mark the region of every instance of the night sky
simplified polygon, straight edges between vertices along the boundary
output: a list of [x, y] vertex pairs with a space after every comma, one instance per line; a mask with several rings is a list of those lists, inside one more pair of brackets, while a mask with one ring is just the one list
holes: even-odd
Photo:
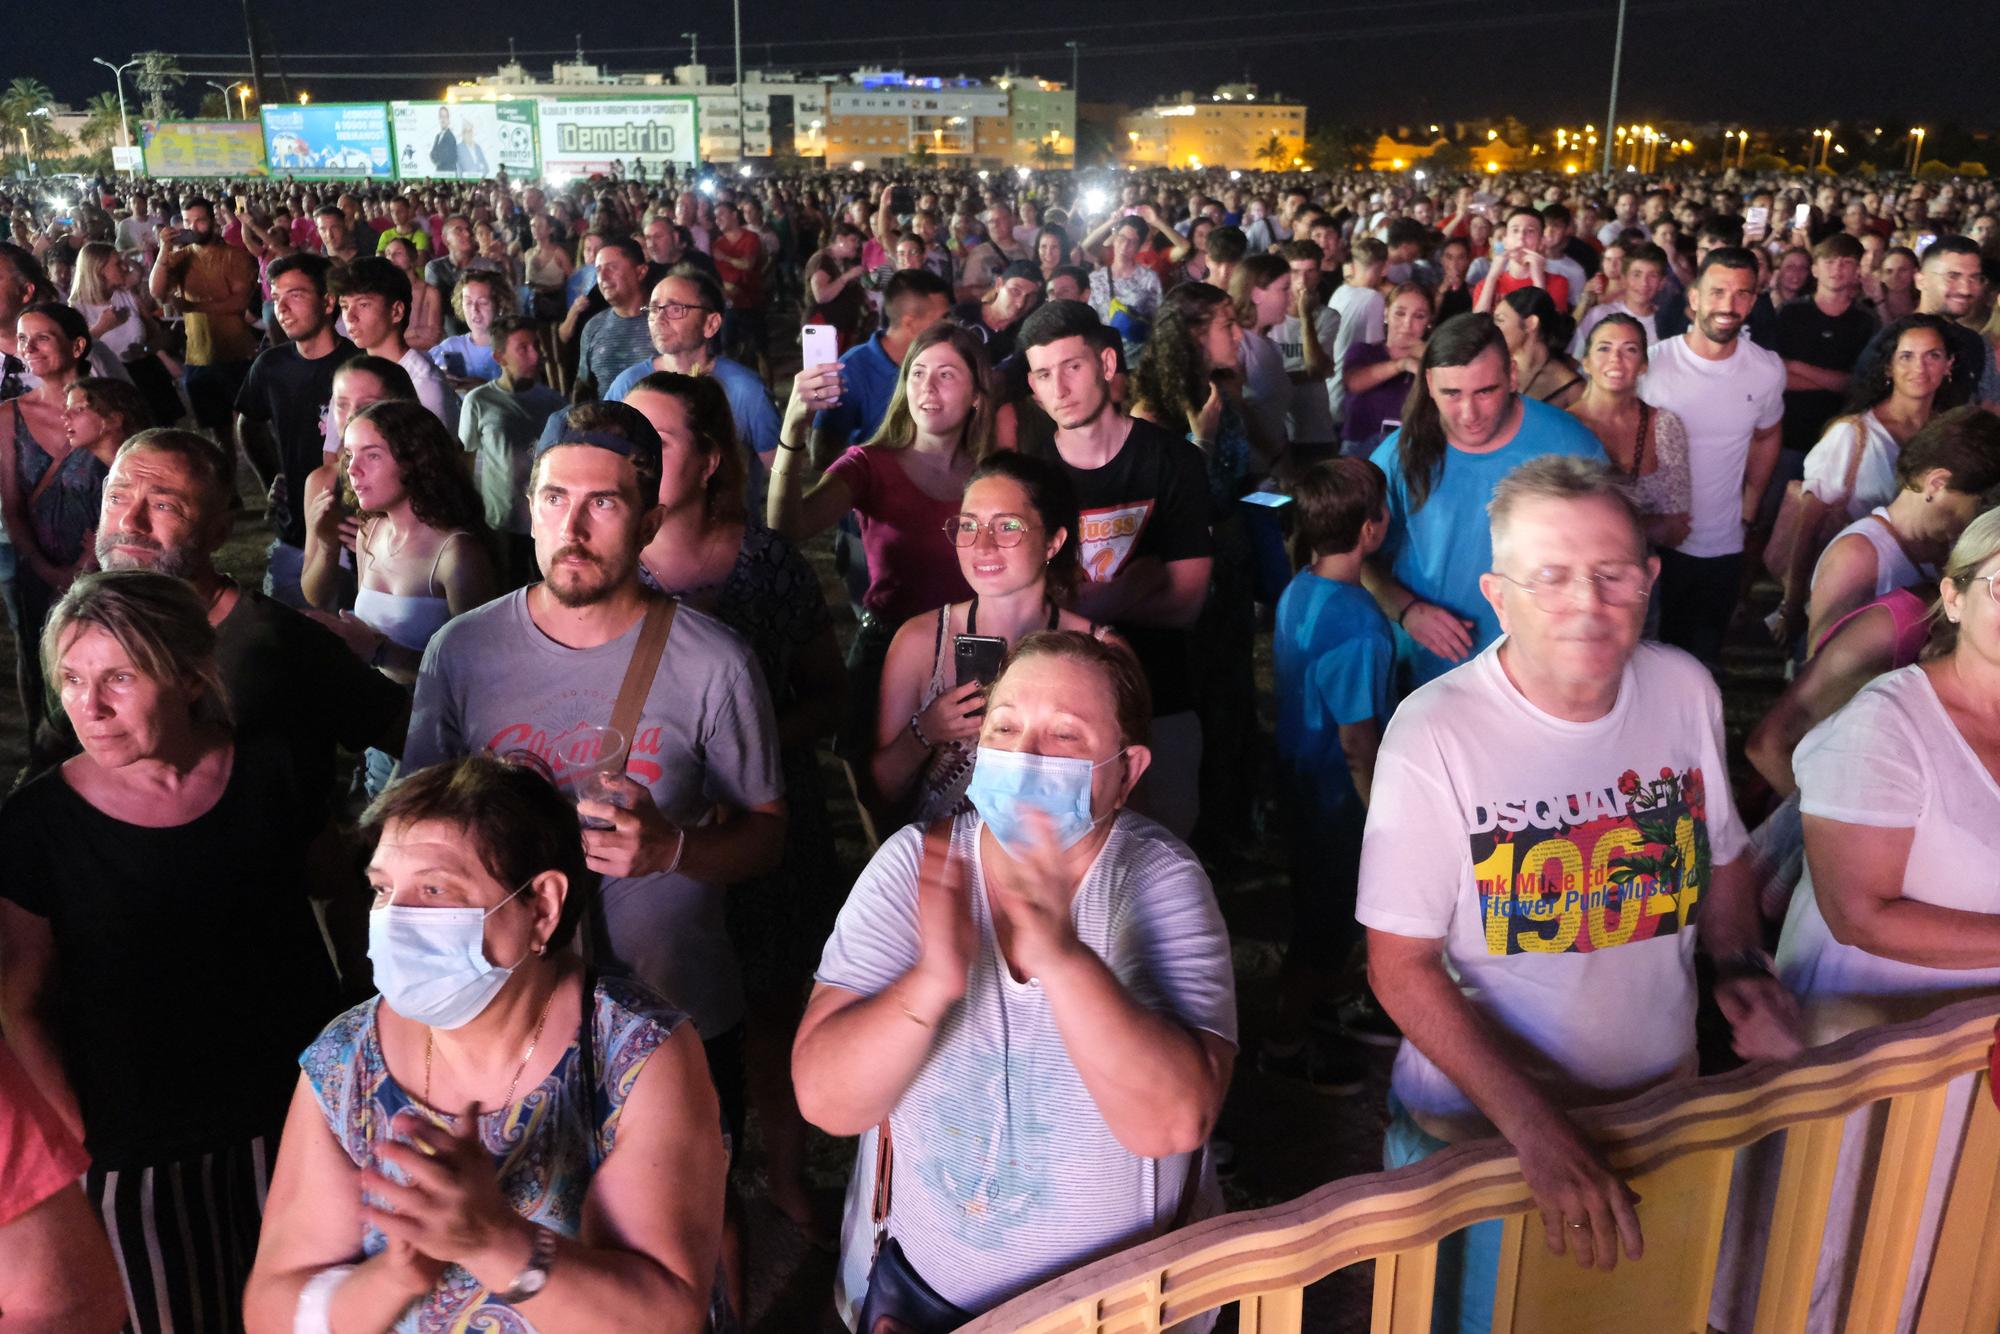
[[[865, 5], [817, 0], [744, 0], [745, 66], [771, 65], [827, 73], [871, 62], [924, 74], [992, 75], [1017, 54], [1027, 71], [1067, 80], [1072, 40], [1083, 42], [1080, 85], [1084, 100], [1142, 102], [1245, 77], [1309, 106], [1312, 120], [1373, 124], [1514, 115], [1534, 123], [1603, 119], [1616, 5], [1609, 0], [1336, 0], [1316, 6], [1285, 0], [1158, 0], [1082, 5], [1070, 0], [1012, 0], [1006, 4], [872, 0]], [[2000, 44], [2000, 4], [1985, 0], [1933, 10], [1855, 0], [1631, 0], [1619, 119], [1745, 122], [1753, 126], [1803, 126], [1846, 118], [1895, 124], [2000, 126], [1990, 75]], [[616, 69], [661, 69], [686, 58], [678, 34], [694, 29], [715, 76], [728, 76], [730, 8], [612, 0], [569, 7], [531, 0], [429, 5], [403, 0], [340, 0], [331, 6], [255, 0], [294, 81], [320, 101], [436, 97], [447, 79], [379, 79], [380, 70], [465, 75], [491, 72], [495, 58], [321, 59], [321, 53], [498, 51], [515, 38], [531, 71], [543, 77], [553, 57], [529, 50], [571, 49], [580, 26], [587, 55]], [[112, 85], [92, 55], [119, 61], [148, 46], [191, 53], [183, 65], [222, 82], [245, 63], [191, 56], [245, 50], [240, 8], [226, 0], [176, 4], [109, 0], [76, 8], [20, 0], [0, 26], [0, 80], [32, 74], [75, 105]], [[180, 90], [185, 111], [204, 90], [198, 76]], [[419, 12], [450, 16], [450, 24], [412, 25]], [[371, 76], [335, 80], [330, 70]]]

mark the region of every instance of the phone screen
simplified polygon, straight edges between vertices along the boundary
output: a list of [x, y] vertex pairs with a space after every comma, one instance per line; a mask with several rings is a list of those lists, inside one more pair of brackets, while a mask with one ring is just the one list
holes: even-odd
[[1253, 491], [1240, 498], [1245, 503], [1275, 509], [1280, 509], [1293, 503], [1293, 497], [1279, 492]]
[[1802, 204], [1795, 209], [1792, 225], [1794, 229], [1804, 228], [1808, 225], [1810, 218], [1810, 205]]

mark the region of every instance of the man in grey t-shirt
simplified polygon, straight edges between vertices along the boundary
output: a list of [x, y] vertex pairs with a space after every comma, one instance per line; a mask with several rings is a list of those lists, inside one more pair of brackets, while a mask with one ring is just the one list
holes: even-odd
[[[569, 787], [591, 755], [582, 729], [607, 725], [652, 597], [638, 581], [638, 554], [657, 529], [661, 445], [649, 422], [624, 404], [590, 404], [571, 409], [555, 443], [539, 451], [530, 478], [530, 522], [544, 581], [455, 619], [434, 637], [424, 655], [403, 762], [408, 770], [482, 750], [533, 761]], [[739, 635], [684, 604], [676, 610], [664, 654], [640, 714], [615, 804], [583, 800], [578, 813], [612, 825], [583, 832], [589, 868], [601, 875], [602, 918], [612, 958], [691, 1013], [715, 1061], [718, 1045], [734, 1042], [745, 1011], [741, 979], [724, 924], [725, 887], [776, 869], [786, 820], [773, 710], [753, 654]], [[740, 1070], [715, 1071], [726, 1110], [740, 1093]]]

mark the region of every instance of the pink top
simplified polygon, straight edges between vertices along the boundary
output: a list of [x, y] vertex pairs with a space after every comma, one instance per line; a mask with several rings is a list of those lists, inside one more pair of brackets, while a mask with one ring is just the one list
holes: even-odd
[[850, 490], [868, 563], [870, 583], [862, 599], [864, 609], [895, 626], [918, 614], [972, 596], [944, 527], [959, 511], [959, 499], [935, 500], [918, 487], [896, 460], [896, 449], [858, 445], [848, 448], [827, 470], [826, 477], [839, 477]]
[[64, 1127], [5, 1044], [0, 1039], [0, 1227], [5, 1227], [74, 1181], [86, 1170], [90, 1161], [77, 1139]]
[[1896, 589], [1851, 611], [1830, 626], [1815, 647], [1815, 652], [1822, 648], [1850, 621], [1871, 609], [1882, 608], [1890, 613], [1894, 627], [1892, 660], [1887, 669], [1893, 671], [1916, 663], [1929, 637], [1929, 605], [1924, 599], [1906, 589]]

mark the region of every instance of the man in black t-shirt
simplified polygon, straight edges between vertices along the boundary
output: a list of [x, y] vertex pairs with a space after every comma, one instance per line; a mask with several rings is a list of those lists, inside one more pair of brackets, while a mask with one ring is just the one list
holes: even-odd
[[[1814, 295], [1787, 303], [1778, 311], [1776, 350], [1787, 366], [1782, 446], [1801, 460], [1818, 440], [1829, 420], [1839, 411], [1847, 393], [1852, 369], [1876, 330], [1876, 321], [1857, 301], [1860, 281], [1861, 245], [1842, 231], [1822, 240], [1813, 248]], [[1802, 469], [1783, 473], [1786, 479], [1802, 476]]]
[[1112, 402], [1111, 383], [1118, 370], [1117, 336], [1082, 302], [1055, 300], [1025, 320], [1018, 338], [1035, 401], [1054, 422], [1053, 440], [1039, 451], [1063, 465], [1076, 490], [1079, 509], [1078, 549], [1086, 581], [1078, 591], [1077, 610], [1097, 622], [1112, 624], [1129, 643], [1145, 672], [1153, 697], [1153, 763], [1134, 796], [1135, 806], [1185, 840], [1199, 811], [1198, 780], [1202, 742], [1190, 669], [1191, 634], [1207, 594], [1212, 564], [1206, 475], [1201, 454], [1189, 441], [1121, 413]]
[[253, 364], [235, 405], [238, 442], [267, 490], [276, 538], [269, 549], [264, 593], [289, 606], [303, 610], [307, 604], [300, 587], [306, 529], [303, 507], [306, 477], [323, 462], [324, 422], [336, 370], [358, 350], [334, 331], [333, 303], [328, 292], [329, 261], [300, 251], [273, 261], [268, 272], [277, 319], [290, 341], [265, 350]]

